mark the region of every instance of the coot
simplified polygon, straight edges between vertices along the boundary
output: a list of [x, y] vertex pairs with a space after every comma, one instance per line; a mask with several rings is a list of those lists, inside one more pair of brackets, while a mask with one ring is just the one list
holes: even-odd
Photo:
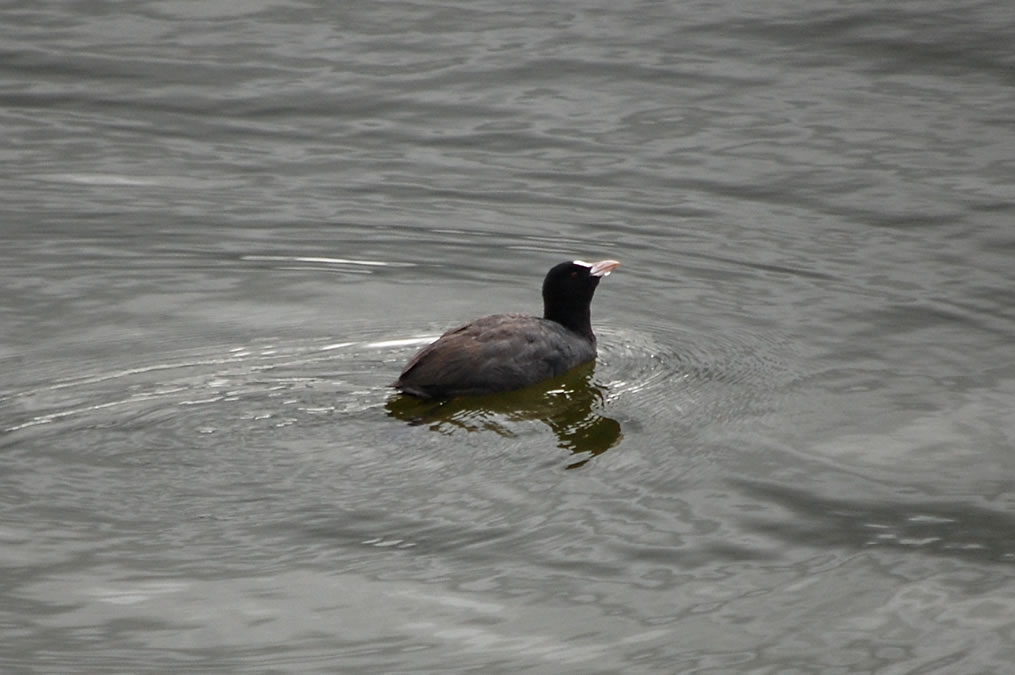
[[561, 374], [580, 364], [593, 360], [596, 355], [596, 339], [590, 323], [590, 304], [599, 281], [620, 265], [616, 260], [606, 260], [590, 263], [577, 260], [556, 265], [546, 275], [542, 289], [544, 313], [542, 318], [518, 314], [500, 314], [483, 317], [447, 332], [412, 358], [392, 386], [405, 393], [425, 398], [447, 398], [464, 395], [480, 395], [519, 389]]

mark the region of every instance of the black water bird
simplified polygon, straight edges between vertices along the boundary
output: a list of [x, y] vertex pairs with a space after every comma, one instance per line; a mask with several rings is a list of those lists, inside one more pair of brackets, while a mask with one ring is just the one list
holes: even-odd
[[416, 354], [408, 363], [392, 386], [404, 393], [424, 398], [445, 398], [487, 394], [524, 388], [565, 372], [596, 357], [596, 338], [591, 327], [590, 304], [599, 281], [620, 265], [617, 261], [607, 260], [591, 263], [577, 260], [556, 265], [546, 274], [542, 289], [544, 313], [542, 318], [520, 314], [500, 314], [483, 317], [449, 331]]

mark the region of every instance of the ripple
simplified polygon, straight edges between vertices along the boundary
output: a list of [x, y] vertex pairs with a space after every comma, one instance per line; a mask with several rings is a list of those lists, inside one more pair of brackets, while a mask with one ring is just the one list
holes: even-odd
[[269, 255], [244, 255], [240, 258], [246, 261], [288, 263], [301, 263], [331, 265], [355, 265], [369, 267], [416, 267], [415, 263], [389, 261], [354, 259], [314, 256], [291, 256]]
[[[620, 446], [627, 431], [670, 433], [755, 419], [773, 408], [778, 394], [792, 374], [784, 364], [785, 347], [777, 337], [725, 331], [720, 335], [648, 324], [636, 329], [601, 326], [598, 363], [522, 394], [437, 405], [393, 401], [387, 385], [416, 348], [433, 340], [435, 335], [406, 335], [394, 327], [374, 326], [353, 335], [300, 341], [266, 341], [180, 350], [111, 370], [94, 363], [82, 363], [80, 372], [47, 381], [45, 364], [37, 366], [45, 384], [0, 395], [5, 434], [61, 434], [85, 431], [93, 435], [132, 427], [141, 447], [205, 446], [212, 441], [195, 441], [195, 436], [247, 437], [289, 427], [315, 428], [321, 425], [354, 425], [370, 446], [382, 446], [357, 471], [381, 470], [388, 461], [418, 464], [414, 449], [435, 442], [414, 432], [394, 432], [376, 416], [383, 413], [446, 436], [476, 437], [465, 445], [478, 446], [458, 460], [503, 462], [517, 444], [532, 446], [530, 435], [552, 431], [556, 446], [572, 453], [565, 466], [579, 466], [608, 449]], [[544, 467], [543, 461], [528, 453], [535, 466]]]
[[242, 345], [222, 345], [164, 352], [147, 361], [137, 357], [125, 367], [104, 369], [109, 363], [82, 361], [77, 364], [78, 372], [67, 374], [65, 362], [35, 362], [33, 371], [40, 384], [2, 393], [0, 401], [4, 424], [0, 429], [5, 435], [32, 434], [60, 435], [82, 430], [113, 429], [148, 420], [152, 442], [164, 445], [171, 436], [186, 445], [191, 432], [248, 434], [257, 429], [285, 427], [330, 415], [358, 414], [383, 404], [389, 377], [381, 374], [395, 369], [393, 353], [402, 345], [425, 342], [432, 338], [405, 338], [390, 342], [366, 334], [365, 339], [339, 340], [266, 341]]
[[643, 419], [683, 417], [688, 422], [732, 422], [770, 408], [788, 380], [794, 377], [785, 355], [788, 347], [779, 337], [758, 333], [745, 334], [726, 330], [718, 334], [647, 324], [635, 329], [604, 327], [598, 331], [600, 336], [597, 374], [607, 389], [609, 402], [636, 408]]

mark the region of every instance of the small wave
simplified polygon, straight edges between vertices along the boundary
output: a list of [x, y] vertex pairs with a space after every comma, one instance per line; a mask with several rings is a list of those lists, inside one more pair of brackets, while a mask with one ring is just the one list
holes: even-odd
[[647, 325], [635, 330], [606, 327], [600, 330], [598, 377], [609, 390], [608, 400], [635, 408], [643, 418], [681, 418], [698, 423], [734, 420], [766, 407], [791, 373], [780, 354], [784, 347], [777, 340], [761, 334], [743, 335], [726, 331], [721, 336], [667, 327]]

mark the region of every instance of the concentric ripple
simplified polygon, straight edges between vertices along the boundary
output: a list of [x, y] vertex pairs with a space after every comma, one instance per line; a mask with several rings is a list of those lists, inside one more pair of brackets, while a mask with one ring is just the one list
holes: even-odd
[[671, 327], [647, 325], [633, 329], [605, 327], [599, 330], [599, 351], [597, 377], [608, 391], [608, 402], [636, 409], [642, 422], [658, 418], [699, 423], [712, 422], [732, 422], [764, 412], [773, 406], [782, 389], [795, 376], [786, 364], [787, 346], [776, 337], [759, 334], [737, 334], [727, 330], [714, 334]]
[[[130, 416], [161, 409], [188, 410], [188, 416], [194, 420], [193, 411], [212, 404], [245, 403], [282, 399], [282, 408], [303, 398], [302, 391], [322, 387], [340, 390], [344, 382], [342, 372], [334, 372], [337, 351], [370, 343], [320, 341], [312, 344], [283, 345], [269, 342], [166, 353], [154, 362], [145, 362], [114, 370], [82, 373], [27, 390], [11, 392], [0, 398], [0, 403], [6, 410], [3, 431], [14, 432], [57, 423], [94, 425], [104, 423], [123, 415]], [[357, 405], [349, 397], [341, 396], [326, 403], [300, 405], [296, 408], [305, 413], [355, 409]], [[285, 424], [290, 418], [280, 408], [250, 419], [272, 419], [274, 424]], [[211, 415], [204, 428], [210, 433], [218, 430]]]
[[[430, 429], [444, 435], [472, 435], [496, 458], [521, 436], [552, 431], [557, 446], [580, 456], [577, 463], [622, 444], [625, 433], [727, 424], [758, 417], [771, 409], [792, 373], [782, 364], [785, 347], [776, 340], [727, 332], [720, 336], [652, 325], [635, 329], [601, 326], [598, 363], [521, 393], [441, 404], [424, 404], [395, 396], [387, 386], [407, 358], [435, 335], [405, 336], [385, 326], [345, 339], [271, 341], [170, 352], [117, 369], [103, 370], [98, 363], [83, 364], [81, 372], [0, 396], [3, 430], [6, 436], [117, 433], [129, 428], [136, 436], [134, 447], [165, 448], [195, 446], [194, 435], [215, 436], [223, 443], [249, 442], [253, 436], [288, 427], [321, 428], [310, 435], [344, 437], [354, 425], [356, 440], [366, 447], [391, 446], [384, 462], [398, 455], [401, 448], [434, 442], [418, 434]], [[392, 419], [423, 429], [399, 431], [390, 428]], [[404, 461], [415, 461], [410, 450]]]

